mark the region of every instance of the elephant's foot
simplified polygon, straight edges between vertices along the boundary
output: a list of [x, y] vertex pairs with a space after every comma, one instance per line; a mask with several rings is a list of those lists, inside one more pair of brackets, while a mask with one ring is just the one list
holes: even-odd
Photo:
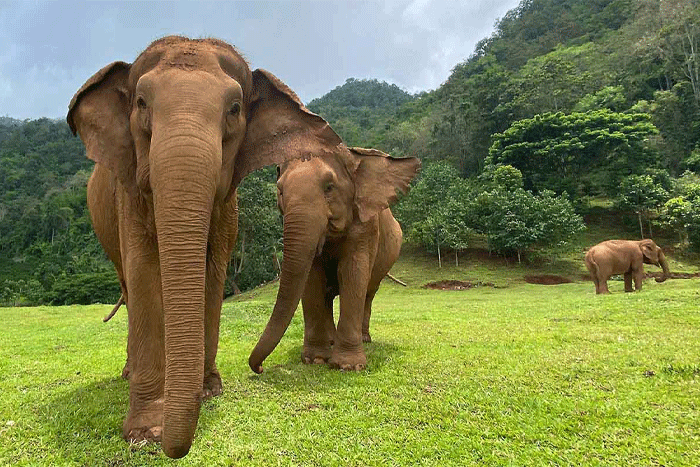
[[329, 366], [335, 369], [339, 369], [342, 371], [363, 371], [366, 367], [366, 357], [363, 351], [355, 352], [338, 352], [334, 350], [333, 354], [329, 361]]
[[204, 400], [221, 395], [223, 391], [222, 386], [222, 382], [220, 373], [215, 369], [205, 374], [203, 384], [203, 391], [202, 396]]
[[142, 406], [139, 410], [131, 409], [123, 424], [123, 435], [124, 439], [130, 442], [136, 443], [144, 441], [151, 442], [160, 442], [162, 437], [163, 417], [163, 399], [158, 399]]
[[331, 349], [330, 344], [329, 346], [321, 347], [304, 346], [302, 353], [302, 362], [306, 364], [324, 364], [328, 362], [331, 356]]

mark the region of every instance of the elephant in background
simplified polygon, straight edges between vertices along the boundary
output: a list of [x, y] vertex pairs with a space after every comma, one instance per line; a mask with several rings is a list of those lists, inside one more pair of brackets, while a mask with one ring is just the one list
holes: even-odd
[[[370, 341], [369, 328], [372, 301], [381, 281], [398, 257], [402, 240], [401, 228], [389, 209], [389, 204], [397, 199], [397, 191], [405, 193], [421, 164], [417, 158], [394, 158], [376, 150], [349, 148], [341, 145], [336, 152], [307, 160], [288, 162], [281, 167], [278, 180], [278, 206], [284, 217], [284, 250], [278, 295], [268, 324], [249, 358], [249, 365], [254, 372], [262, 373], [262, 363], [278, 344], [286, 330], [301, 298], [305, 324], [302, 360], [306, 363], [327, 363], [334, 368], [359, 371], [367, 365], [362, 341]], [[333, 319], [333, 301], [335, 296], [340, 296], [340, 312], [336, 331]]]
[[625, 292], [633, 292], [632, 282], [633, 278], [635, 291], [641, 289], [644, 275], [643, 264], [651, 264], [661, 267], [663, 271], [663, 276], [655, 280], [660, 283], [667, 279], [669, 272], [668, 262], [663, 252], [653, 240], [645, 239], [640, 241], [620, 240], [610, 240], [602, 242], [590, 248], [585, 256], [585, 263], [594, 282], [597, 294], [609, 293], [607, 281], [612, 275], [624, 274]]
[[117, 271], [128, 310], [129, 409], [122, 428], [126, 440], [161, 440], [164, 453], [173, 459], [186, 455], [192, 444], [202, 398], [221, 393], [221, 379], [215, 364], [225, 273], [237, 235], [236, 187], [246, 174], [265, 165], [280, 164], [290, 159], [333, 152], [342, 141], [321, 117], [309, 112], [286, 85], [264, 69], [252, 71], [237, 50], [223, 41], [169, 36], [151, 43], [132, 63], [114, 62], [101, 69], [80, 88], [71, 101], [67, 118], [70, 128], [82, 138], [88, 157], [96, 163], [88, 185], [88, 205], [96, 234]]

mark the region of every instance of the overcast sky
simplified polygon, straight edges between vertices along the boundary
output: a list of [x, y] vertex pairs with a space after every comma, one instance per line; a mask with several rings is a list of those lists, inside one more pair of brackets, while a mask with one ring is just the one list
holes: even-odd
[[436, 88], [447, 79], [452, 68], [472, 54], [477, 41], [491, 35], [496, 21], [519, 4], [519, 0], [460, 0], [312, 1], [164, 2], [118, 2], [10, 1], [0, 0], [0, 115], [21, 119], [42, 117], [63, 118], [72, 95], [98, 69], [115, 60], [132, 61], [153, 40], [168, 34], [179, 34], [191, 37], [218, 37], [236, 46], [255, 68], [266, 68], [295, 90], [304, 102], [320, 97], [349, 78], [374, 78], [396, 84], [411, 93]]

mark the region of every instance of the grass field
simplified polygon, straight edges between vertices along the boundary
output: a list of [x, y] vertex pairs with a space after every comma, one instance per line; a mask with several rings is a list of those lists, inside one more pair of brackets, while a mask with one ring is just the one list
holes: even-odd
[[[343, 373], [300, 363], [302, 324], [300, 312], [260, 376], [249, 371], [247, 358], [265, 324], [275, 297], [276, 285], [269, 285], [226, 302], [223, 312], [218, 363], [224, 380], [224, 395], [204, 403], [193, 448], [187, 457], [176, 462], [165, 458], [158, 445], [129, 445], [121, 439], [121, 423], [127, 407], [128, 383], [119, 377], [125, 359], [126, 314], [123, 310], [107, 325], [100, 320], [110, 305], [0, 309], [0, 465], [25, 466], [317, 466], [636, 465], [700, 466], [700, 282], [694, 280], [646, 281], [641, 293], [624, 294], [622, 281], [611, 281], [612, 295], [594, 296], [592, 283], [581, 280], [582, 262], [561, 266], [560, 272], [576, 282], [550, 286], [526, 284], [524, 275], [551, 273], [551, 269], [465, 257], [459, 268], [450, 263], [439, 271], [433, 260], [415, 252], [404, 256], [392, 271], [410, 285], [406, 289], [387, 280], [375, 301], [372, 328], [373, 343], [367, 345], [368, 369], [361, 373]], [[422, 287], [427, 281], [453, 279], [494, 284], [460, 291], [430, 290]], [[672, 270], [692, 266], [672, 262]]]

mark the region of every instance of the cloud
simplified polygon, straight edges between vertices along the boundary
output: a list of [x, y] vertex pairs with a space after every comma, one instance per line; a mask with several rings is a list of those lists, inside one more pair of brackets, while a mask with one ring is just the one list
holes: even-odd
[[189, 2], [0, 2], [0, 113], [18, 118], [63, 117], [71, 96], [95, 71], [114, 60], [132, 61], [153, 39], [169, 34], [182, 34], [194, 37], [217, 36], [238, 47], [254, 67], [265, 67], [286, 82], [305, 102], [321, 96], [351, 77], [383, 79], [412, 92], [434, 89], [448, 78], [451, 68], [471, 55], [475, 43], [491, 33], [495, 19], [517, 5], [520, 0], [474, 0], [458, 2], [451, 0], [348, 0], [343, 1]]

